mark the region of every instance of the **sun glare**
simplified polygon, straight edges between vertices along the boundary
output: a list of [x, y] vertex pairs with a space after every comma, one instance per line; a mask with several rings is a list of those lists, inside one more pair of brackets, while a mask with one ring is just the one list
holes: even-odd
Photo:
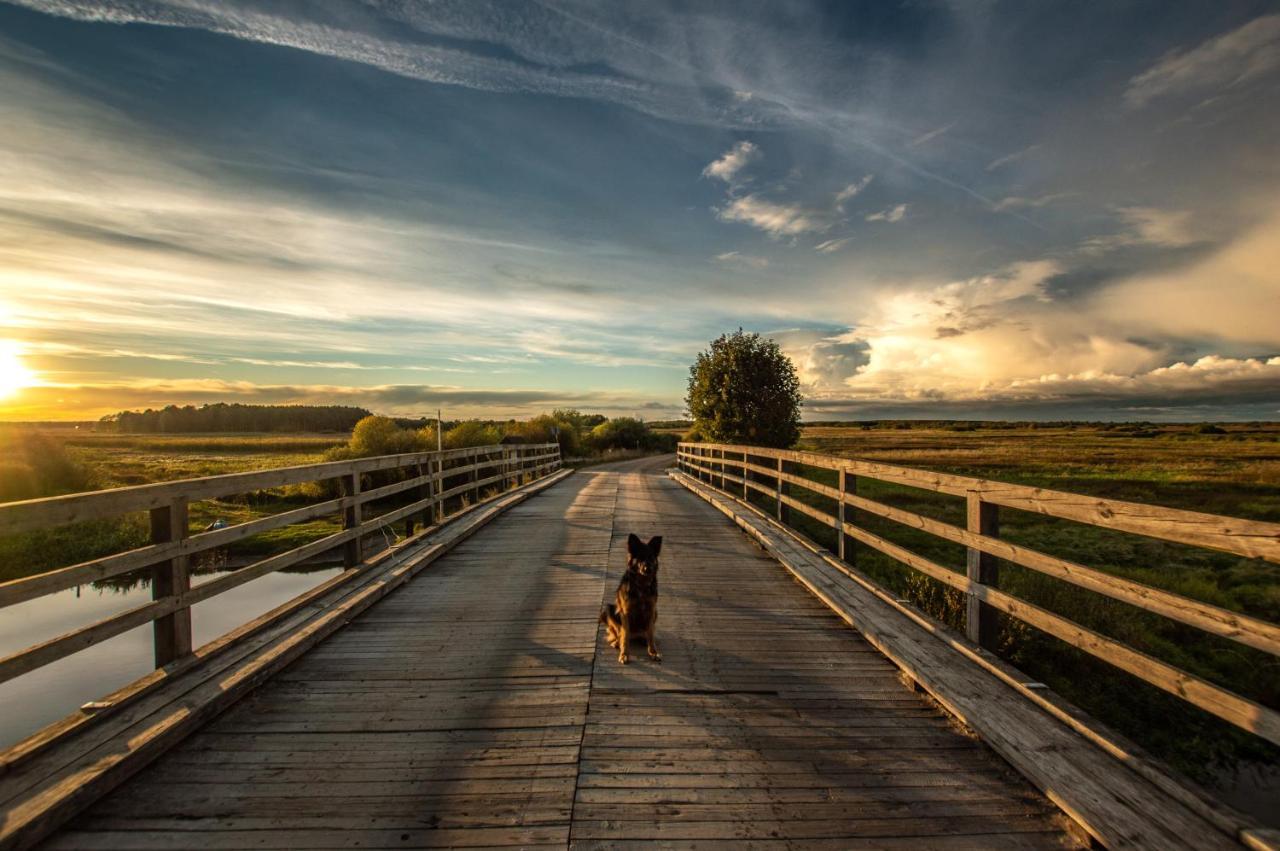
[[35, 383], [35, 374], [25, 366], [18, 348], [14, 343], [0, 342], [0, 400], [14, 395], [18, 391]]

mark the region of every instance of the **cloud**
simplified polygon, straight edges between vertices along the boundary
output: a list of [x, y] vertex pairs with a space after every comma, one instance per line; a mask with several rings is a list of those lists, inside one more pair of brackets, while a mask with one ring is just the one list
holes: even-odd
[[934, 139], [945, 134], [955, 127], [958, 121], [954, 121], [950, 123], [924, 133], [914, 138], [908, 143], [908, 147], [913, 148], [921, 146]]
[[886, 221], [884, 222], [895, 223], [901, 221], [906, 215], [908, 209], [908, 205], [904, 203], [895, 206], [873, 214], [870, 214], [865, 217], [867, 222]]
[[1280, 274], [1280, 207], [1233, 240], [1203, 259], [1177, 269], [1133, 275], [1097, 292], [1088, 303], [1092, 313], [1123, 318], [1131, 333], [1223, 341], [1240, 345], [1266, 346], [1280, 351]]
[[838, 210], [844, 213], [844, 203], [848, 200], [856, 196], [864, 190], [872, 181], [875, 175], [867, 174], [860, 180], [849, 184], [835, 195], [835, 203]]
[[838, 251], [853, 240], [852, 236], [843, 238], [827, 240], [820, 243], [815, 246], [815, 250], [823, 253], [833, 253]]
[[1033, 208], [1040, 208], [1064, 199], [1075, 197], [1078, 193], [1070, 192], [1064, 192], [1043, 195], [1034, 198], [1018, 196], [1010, 196], [1002, 199], [995, 204], [992, 209], [999, 212], [1016, 209]]
[[214, 379], [136, 380], [93, 384], [49, 384], [24, 389], [6, 407], [6, 416], [15, 420], [93, 419], [125, 409], [222, 402], [258, 404], [345, 404], [369, 408], [379, 413], [411, 415], [442, 406], [453, 416], [525, 417], [559, 406], [574, 406], [607, 413], [661, 412], [675, 417], [683, 408], [676, 399], [655, 399], [627, 392], [581, 390], [481, 388], [417, 384], [364, 386], [332, 385], [279, 385]]
[[990, 172], [994, 171], [1006, 165], [1013, 163], [1022, 159], [1033, 153], [1039, 149], [1041, 145], [1032, 145], [1027, 147], [1000, 157], [992, 161], [985, 167], [985, 171]]
[[1091, 238], [1082, 242], [1081, 249], [1087, 253], [1097, 253], [1127, 246], [1148, 245], [1166, 248], [1176, 248], [1188, 246], [1198, 241], [1192, 227], [1192, 216], [1189, 211], [1160, 209], [1148, 207], [1123, 207], [1116, 210], [1125, 226], [1123, 231], [1113, 234]]
[[757, 269], [762, 269], [768, 267], [769, 262], [766, 258], [742, 254], [736, 251], [731, 251], [716, 255], [715, 259], [723, 263], [738, 264], [747, 266]]
[[[694, 70], [673, 56], [654, 56], [655, 49], [587, 19], [566, 13], [504, 15], [505, 8], [477, 2], [460, 8], [442, 5], [389, 7], [379, 11], [409, 28], [414, 38], [391, 38], [387, 22], [368, 10], [344, 9], [343, 14], [306, 14], [306, 6], [292, 6], [291, 13], [273, 3], [226, 3], [219, 0], [140, 0], [126, 4], [101, 0], [16, 0], [19, 4], [44, 13], [97, 23], [134, 24], [200, 29], [247, 41], [281, 46], [367, 65], [392, 74], [433, 83], [502, 93], [519, 92], [611, 102], [665, 119], [730, 127], [769, 127], [787, 119], [784, 111], [765, 97], [738, 98], [731, 87], [709, 81], [701, 90], [670, 74], [672, 69]], [[630, 73], [591, 72], [580, 68], [618, 65]], [[458, 47], [468, 42], [477, 43], [477, 50]], [[519, 56], [508, 58], [502, 55], [514, 50]]]
[[738, 172], [751, 162], [759, 160], [762, 156], [760, 149], [754, 144], [748, 141], [740, 141], [718, 159], [707, 165], [702, 172], [703, 177], [716, 178], [732, 184]]
[[793, 204], [775, 203], [755, 195], [748, 195], [730, 201], [727, 205], [717, 210], [718, 217], [723, 221], [744, 223], [763, 231], [775, 238], [823, 232], [831, 227], [821, 214]]
[[1144, 72], [1130, 79], [1123, 98], [1130, 107], [1140, 108], [1157, 99], [1205, 92], [1239, 85], [1268, 74], [1280, 67], [1280, 13], [1257, 18], [1232, 31], [1211, 39], [1190, 50], [1172, 52]]

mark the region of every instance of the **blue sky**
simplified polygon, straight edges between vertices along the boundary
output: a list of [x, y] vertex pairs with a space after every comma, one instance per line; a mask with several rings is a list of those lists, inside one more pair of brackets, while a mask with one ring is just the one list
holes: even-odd
[[22, 0], [0, 6], [0, 330], [32, 376], [0, 403], [1, 419], [86, 418], [128, 407], [213, 401], [349, 403], [406, 415], [443, 407], [459, 416], [528, 416], [560, 405], [658, 418], [680, 415], [687, 365], [712, 337], [740, 326], [774, 336], [796, 361], [805, 384], [807, 418], [936, 417], [1278, 418], [1280, 395], [1280, 13], [1271, 2], [858, 3], [288, 2]]

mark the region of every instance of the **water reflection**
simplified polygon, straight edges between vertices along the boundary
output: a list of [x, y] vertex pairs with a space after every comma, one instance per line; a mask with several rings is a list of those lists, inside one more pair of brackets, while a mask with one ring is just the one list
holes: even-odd
[[[59, 661], [0, 685], [0, 748], [4, 748], [73, 711], [88, 701], [100, 698], [153, 670], [152, 628], [149, 623]], [[0, 658], [76, 628], [150, 601], [150, 571], [137, 571], [14, 605], [0, 612]], [[193, 642], [198, 647], [336, 575], [342, 569], [330, 563], [294, 568], [260, 577], [193, 607]], [[235, 569], [223, 558], [219, 561], [206, 560], [194, 567], [194, 585]]]

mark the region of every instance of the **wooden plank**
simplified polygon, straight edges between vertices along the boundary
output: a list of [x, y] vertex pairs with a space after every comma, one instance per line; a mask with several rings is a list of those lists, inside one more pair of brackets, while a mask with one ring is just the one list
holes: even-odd
[[[1211, 822], [1163, 789], [1123, 766], [983, 669], [967, 663], [919, 623], [885, 605], [883, 600], [870, 592], [871, 580], [848, 581], [853, 572], [845, 565], [839, 572], [819, 555], [817, 550], [752, 510], [713, 493], [686, 477], [679, 481], [720, 509], [766, 548], [814, 594], [853, 625], [955, 715], [1041, 788], [1049, 797], [1108, 847], [1197, 848], [1236, 847], [1236, 835]], [[1237, 827], [1242, 831], [1252, 826], [1243, 816]]]
[[[850, 813], [857, 791], [945, 789], [951, 794], [930, 813], [925, 805], [916, 812], [935, 827], [914, 828], [903, 818], [902, 833], [949, 832], [946, 805], [984, 812], [990, 834], [1031, 818], [1030, 832], [1060, 848], [1066, 840], [1057, 811], [979, 743], [952, 725], [938, 709], [902, 686], [895, 667], [840, 623], [729, 525], [668, 479], [639, 475], [620, 491], [613, 524], [618, 531], [609, 564], [616, 575], [625, 562], [625, 533], [664, 534], [659, 630], [662, 664], [651, 663], [640, 653], [624, 668], [601, 639], [592, 676], [592, 697], [583, 739], [571, 845], [612, 844], [622, 838], [659, 837], [682, 847], [691, 841], [746, 843], [739, 826], [765, 818], [771, 838], [804, 848], [823, 823], [844, 819], [845, 835], [857, 836], [855, 821], [870, 822], [869, 813]], [[712, 806], [671, 805], [715, 794]], [[708, 474], [718, 485], [722, 460], [718, 453]], [[597, 837], [592, 830], [603, 822], [615, 827]]]
[[[219, 475], [0, 504], [0, 534], [10, 534], [45, 527], [102, 518], [163, 507], [176, 498], [186, 498], [190, 503], [258, 490], [336, 478], [340, 476], [413, 466], [433, 460], [442, 461], [466, 457], [470, 449], [435, 452], [414, 453], [277, 468], [272, 470]], [[530, 444], [516, 449], [533, 453], [532, 458], [559, 457], [557, 444]], [[485, 447], [500, 452], [501, 446]]]
[[851, 494], [845, 500], [853, 507], [1014, 563], [1143, 609], [1275, 655], [1280, 655], [1280, 626], [1261, 620], [1100, 571], [1008, 542], [975, 534], [950, 524]]
[[[833, 470], [844, 469], [857, 475], [961, 497], [975, 491], [986, 501], [1003, 506], [1169, 541], [1220, 550], [1250, 558], [1259, 558], [1280, 564], [1280, 524], [1242, 519], [1152, 505], [1092, 497], [1047, 489], [998, 482], [853, 459], [839, 458], [807, 452], [758, 448], [752, 449], [753, 454]], [[734, 451], [743, 448], [726, 445], [710, 444], [715, 447]]]
[[1102, 660], [1268, 741], [1280, 744], [1280, 713], [1270, 709], [1181, 669], [1141, 652], [1059, 615], [988, 586], [978, 584], [961, 575], [863, 529], [846, 524], [846, 534], [910, 567], [1052, 635], [1093, 656]]
[[[993, 651], [998, 641], [999, 624], [997, 609], [986, 603], [981, 595], [970, 592], [966, 598], [966, 633], [971, 642]], [[967, 532], [993, 539], [998, 537], [999, 523], [998, 506], [984, 501], [977, 493], [970, 493], [967, 497]], [[969, 547], [967, 551], [966, 577], [974, 588], [980, 585], [995, 586], [998, 580], [997, 560], [979, 548]]]
[[[0, 829], [0, 848], [28, 848], [68, 817], [119, 784], [186, 735], [271, 676], [394, 589], [511, 506], [563, 479], [564, 474], [550, 477], [477, 510], [464, 514], [458, 523], [447, 526], [415, 548], [402, 551], [402, 558], [383, 557], [380, 570], [349, 592], [341, 586], [334, 588], [335, 601], [308, 612], [303, 623], [253, 655], [205, 681], [198, 668], [172, 681], [168, 698], [160, 688], [148, 698], [154, 709], [135, 721], [128, 719], [121, 733], [85, 751], [78, 751], [75, 739], [68, 739], [65, 749], [74, 754], [69, 762], [50, 747], [0, 780], [0, 800], [5, 801], [6, 818]], [[107, 719], [109, 724], [126, 718], [127, 713]]]

